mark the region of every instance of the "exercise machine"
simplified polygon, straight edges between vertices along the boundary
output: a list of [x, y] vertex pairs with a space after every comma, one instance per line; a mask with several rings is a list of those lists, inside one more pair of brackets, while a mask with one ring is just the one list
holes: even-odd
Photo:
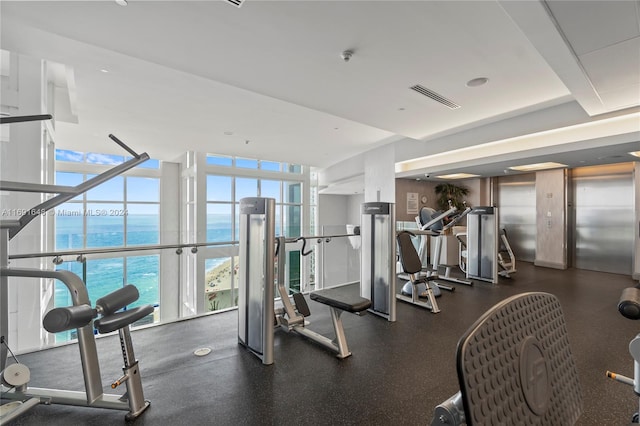
[[[371, 305], [371, 301], [361, 297], [352, 289], [347, 286], [340, 286], [310, 293], [310, 299], [329, 306], [335, 339], [330, 339], [308, 328], [305, 323], [305, 318], [312, 314], [303, 294], [298, 292], [292, 294], [293, 304], [290, 298], [288, 290], [285, 285], [286, 257], [285, 246], [288, 240], [284, 237], [278, 237], [276, 253], [277, 259], [277, 287], [282, 307], [275, 310], [276, 325], [287, 332], [294, 332], [310, 339], [322, 345], [335, 353], [338, 358], [345, 358], [351, 355], [349, 351], [341, 317], [342, 312], [360, 314], [366, 311]], [[303, 247], [300, 253], [304, 256], [309, 255], [311, 251], [305, 251], [307, 237], [298, 237], [293, 242], [303, 241]]]
[[[441, 231], [436, 235], [431, 237], [434, 247], [432, 255], [432, 269], [437, 276], [437, 279], [459, 284], [471, 286], [473, 283], [470, 281], [457, 278], [451, 276], [452, 265], [450, 262], [451, 258], [455, 258], [458, 262], [460, 249], [459, 245], [455, 244], [454, 240], [458, 241], [455, 235], [451, 234], [449, 230], [453, 231], [453, 227], [457, 225], [472, 209], [467, 206], [464, 211], [454, 217], [447, 224], [443, 226]], [[457, 256], [450, 255], [446, 256], [447, 260], [442, 264], [441, 261], [443, 252], [447, 253], [450, 247], [454, 248]], [[444, 275], [439, 274], [439, 270], [442, 266], [446, 269]]]
[[[428, 236], [438, 235], [438, 232], [442, 230], [443, 226], [443, 219], [456, 212], [458, 209], [450, 204], [450, 209], [443, 213], [440, 213], [428, 207], [421, 208], [419, 214], [415, 219], [418, 229], [411, 232], [412, 237], [418, 236], [419, 242], [417, 251], [421, 264], [421, 271], [416, 274], [433, 277], [436, 275], [436, 271], [431, 270], [429, 264]], [[417, 296], [425, 298], [429, 297], [428, 286], [435, 297], [441, 297], [441, 289], [449, 291], [455, 290], [452, 286], [446, 285], [430, 279], [420, 283], [414, 288], [419, 292]], [[414, 287], [410, 278], [399, 260], [397, 268], [399, 278], [409, 280], [404, 284], [400, 294], [407, 297], [413, 298]]]
[[[422, 274], [422, 263], [411, 238], [415, 235], [408, 231], [400, 231], [397, 236], [399, 259], [403, 269], [408, 274], [409, 282], [404, 286], [411, 285], [411, 292], [404, 290], [395, 296], [398, 299], [428, 309], [433, 313], [439, 313], [440, 311], [436, 300], [436, 296], [432, 287], [428, 284], [435, 279], [435, 276]], [[420, 299], [425, 298], [425, 300]]]
[[386, 319], [391, 322], [396, 322], [396, 238], [395, 204], [386, 202], [368, 202], [361, 205], [361, 223], [360, 227], [361, 243], [361, 253], [360, 296], [371, 301], [369, 312]]
[[[152, 305], [140, 306], [129, 310], [119, 311], [124, 307], [136, 301], [140, 296], [136, 286], [128, 285], [97, 300], [95, 308], [91, 307], [86, 288], [81, 279], [69, 271], [51, 271], [2, 268], [2, 276], [58, 279], [66, 285], [72, 295], [74, 305], [69, 307], [55, 308], [44, 315], [43, 326], [48, 332], [55, 333], [77, 328], [80, 354], [86, 392], [31, 387], [27, 385], [30, 380], [30, 370], [13, 356], [15, 363], [7, 365], [2, 372], [2, 385], [7, 388], [2, 390], [2, 397], [14, 401], [15, 407], [2, 417], [2, 421], [11, 421], [38, 404], [60, 404], [123, 410], [128, 411], [124, 419], [130, 421], [135, 419], [150, 406], [150, 402], [144, 399], [139, 363], [135, 356], [130, 331], [130, 325], [152, 313], [154, 309]], [[122, 395], [105, 394], [103, 392], [96, 346], [93, 332], [94, 326], [98, 333], [104, 334], [118, 331], [124, 364], [122, 376], [110, 384], [113, 390], [122, 384], [126, 384], [126, 393]]]
[[500, 238], [499, 245], [500, 247], [497, 254], [497, 259], [499, 268], [498, 273], [501, 276], [507, 278], [511, 278], [511, 274], [516, 273], [516, 259], [508, 240], [506, 230], [504, 229], [500, 229]]
[[[128, 421], [137, 418], [149, 405], [143, 395], [138, 363], [134, 355], [129, 328], [130, 324], [151, 313], [154, 308], [150, 305], [120, 312], [116, 312], [139, 297], [134, 286], [124, 288], [99, 299], [95, 308], [91, 307], [85, 284], [78, 276], [68, 271], [57, 271], [21, 268], [9, 268], [8, 242], [38, 216], [122, 173], [149, 159], [146, 153], [138, 154], [113, 135], [108, 135], [111, 139], [131, 154], [133, 158], [98, 175], [75, 187], [36, 184], [8, 181], [0, 181], [0, 190], [9, 191], [57, 194], [29, 210], [17, 220], [0, 220], [0, 310], [1, 340], [0, 367], [3, 387], [2, 398], [13, 400], [2, 419], [7, 422], [17, 417], [38, 404], [60, 404], [113, 409], [128, 411], [125, 417]], [[72, 307], [54, 309], [45, 315], [43, 326], [49, 331], [54, 332], [76, 328], [85, 387], [85, 392], [30, 387], [31, 376], [28, 367], [17, 362], [7, 365], [7, 356], [10, 349], [8, 334], [8, 287], [9, 277], [38, 278], [51, 278], [60, 280], [70, 292], [73, 303]], [[128, 391], [123, 395], [104, 394], [94, 333], [94, 324], [100, 333], [119, 332], [124, 363], [123, 376], [112, 383], [112, 389], [125, 382]], [[50, 115], [38, 116], [2, 117], [1, 124], [50, 119]]]
[[533, 424], [546, 425], [574, 425], [583, 411], [583, 405], [577, 369], [571, 353], [565, 320], [558, 298], [550, 294], [539, 292], [529, 292], [510, 297], [495, 305], [479, 318], [460, 338], [456, 351], [456, 367], [460, 391], [436, 407], [431, 422], [431, 426], [477, 425], [481, 424], [492, 425]]
[[[628, 377], [609, 371], [605, 372], [607, 377], [622, 383], [632, 386], [635, 394], [640, 397], [640, 333], [629, 343], [629, 351], [634, 361], [634, 374], [633, 378]], [[619, 312], [625, 317], [629, 319], [636, 320], [640, 319], [640, 285], [624, 289], [621, 295], [618, 305]], [[640, 423], [640, 409], [632, 417], [631, 423]], [[638, 405], [640, 407], [640, 398]]]
[[[454, 287], [440, 282], [444, 281], [471, 286], [473, 282], [451, 276], [452, 265], [451, 261], [452, 257], [457, 260], [458, 254], [443, 256], [442, 252], [449, 253], [452, 246], [458, 252], [458, 244], [452, 245], [451, 239], [456, 238], [449, 233], [472, 209], [467, 208], [459, 214], [455, 215], [458, 209], [450, 203], [450, 209], [443, 213], [439, 213], [429, 207], [423, 207], [416, 219], [419, 229], [413, 232], [420, 237], [418, 255], [423, 266], [423, 273], [431, 279], [420, 281], [418, 285], [414, 287], [414, 280], [410, 279], [402, 288], [401, 295], [413, 300], [413, 290], [419, 291], [418, 297], [431, 298], [427, 286], [436, 298], [441, 296], [441, 290], [454, 291]], [[427, 237], [430, 237], [431, 245], [431, 257], [427, 256], [427, 247], [428, 241]], [[447, 224], [443, 226], [443, 219], [454, 216]], [[443, 266], [445, 270], [444, 275], [438, 273]], [[398, 275], [402, 278], [406, 276]]]
[[506, 231], [498, 229], [498, 207], [482, 206], [473, 208], [468, 214], [467, 226], [466, 261], [466, 278], [486, 281], [496, 284], [500, 276], [510, 278], [511, 274], [515, 273], [516, 259], [507, 238]]
[[[306, 251], [306, 239], [327, 238], [327, 236], [291, 238], [275, 237], [275, 198], [248, 197], [240, 200], [239, 278], [238, 321], [238, 342], [261, 360], [264, 365], [271, 365], [274, 361], [274, 329], [283, 329], [288, 332], [294, 332], [310, 339], [335, 352], [338, 358], [345, 358], [351, 355], [347, 343], [340, 315], [345, 312], [364, 314], [371, 305], [371, 300], [360, 297], [354, 289], [339, 287], [312, 292], [309, 297], [315, 301], [329, 306], [335, 335], [335, 341], [308, 329], [304, 319], [311, 314], [303, 293], [294, 293], [292, 302], [285, 284], [286, 258], [285, 244], [303, 242], [301, 254], [308, 255], [310, 251]], [[277, 279], [278, 293], [283, 307], [276, 310], [274, 298], [274, 285]], [[277, 264], [277, 277], [274, 269]], [[354, 235], [340, 235], [345, 237]]]

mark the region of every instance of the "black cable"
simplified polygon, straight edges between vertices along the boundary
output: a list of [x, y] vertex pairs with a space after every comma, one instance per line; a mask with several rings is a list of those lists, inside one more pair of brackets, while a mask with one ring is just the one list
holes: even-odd
[[16, 363], [20, 364], [19, 360], [17, 358], [11, 350], [6, 341], [3, 335], [2, 338], [0, 340], [1, 343], [5, 345], [12, 358], [13, 358]]

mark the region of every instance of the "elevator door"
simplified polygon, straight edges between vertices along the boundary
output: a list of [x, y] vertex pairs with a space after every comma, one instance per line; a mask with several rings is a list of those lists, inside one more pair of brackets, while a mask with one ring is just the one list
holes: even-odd
[[573, 170], [572, 186], [574, 197], [575, 226], [574, 235], [574, 264], [575, 268], [631, 275], [633, 259], [634, 229], [634, 200], [632, 163], [616, 165], [578, 168]]
[[505, 229], [511, 247], [518, 261], [534, 262], [536, 246], [536, 197], [535, 174], [526, 174], [502, 177], [498, 177], [498, 197], [497, 204], [499, 208], [499, 229]]

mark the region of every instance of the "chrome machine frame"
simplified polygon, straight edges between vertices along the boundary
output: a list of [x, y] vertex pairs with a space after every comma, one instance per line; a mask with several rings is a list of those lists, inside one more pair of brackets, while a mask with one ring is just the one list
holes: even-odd
[[360, 291], [361, 296], [371, 300], [372, 304], [369, 311], [392, 322], [396, 322], [396, 233], [395, 204], [386, 202], [368, 202], [361, 205], [361, 268]]
[[[238, 342], [259, 358], [263, 364], [268, 365], [274, 363], [274, 332], [276, 328], [281, 328], [288, 332], [292, 331], [316, 342], [336, 353], [339, 358], [345, 358], [351, 355], [347, 343], [341, 318], [342, 311], [347, 311], [358, 314], [366, 310], [370, 305], [370, 301], [350, 292], [336, 292], [339, 287], [312, 292], [311, 299], [329, 306], [336, 340], [330, 339], [305, 327], [305, 317], [310, 314], [305, 298], [301, 293], [293, 293], [293, 304], [286, 286], [286, 243], [304, 242], [300, 253], [304, 256], [312, 252], [305, 251], [306, 239], [313, 239], [328, 242], [337, 237], [353, 237], [357, 234], [328, 235], [291, 238], [275, 237], [275, 200], [271, 198], [251, 197], [240, 200], [240, 230], [239, 247], [240, 267], [238, 309]], [[282, 308], [275, 308], [274, 287], [276, 282]], [[277, 261], [277, 281], [275, 276], [274, 265]]]
[[[75, 187], [35, 184], [4, 181], [0, 181], [0, 190], [8, 191], [51, 193], [58, 194], [31, 209], [17, 220], [0, 220], [0, 314], [1, 334], [0, 371], [4, 372], [6, 365], [8, 342], [8, 277], [49, 278], [58, 279], [66, 285], [71, 295], [74, 306], [91, 305], [84, 282], [76, 275], [68, 271], [52, 271], [36, 269], [9, 268], [8, 242], [29, 223], [38, 216], [122, 173], [150, 159], [147, 153], [138, 154], [113, 135], [108, 135], [111, 139], [131, 154], [133, 158], [94, 177]], [[127, 381], [128, 396], [104, 394], [93, 328], [93, 320], [89, 324], [77, 329], [78, 343], [84, 378], [85, 392], [28, 387], [25, 383], [15, 388], [3, 392], [3, 398], [18, 400], [26, 400], [21, 406], [4, 416], [2, 420], [8, 422], [38, 404], [60, 404], [115, 409], [129, 411], [126, 418], [131, 419], [137, 417], [149, 404], [143, 400], [139, 374]], [[51, 116], [27, 116], [22, 120], [18, 117], [3, 118], [0, 124], [51, 118]]]

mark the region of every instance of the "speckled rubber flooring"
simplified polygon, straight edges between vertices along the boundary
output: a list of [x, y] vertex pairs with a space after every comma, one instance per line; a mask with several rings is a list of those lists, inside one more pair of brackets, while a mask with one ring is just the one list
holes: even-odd
[[[628, 343], [640, 330], [640, 323], [623, 318], [616, 309], [621, 290], [636, 283], [627, 276], [570, 269], [565, 271], [536, 267], [520, 261], [518, 273], [494, 286], [479, 282], [472, 287], [457, 285], [454, 293], [445, 292], [438, 300], [442, 312], [438, 314], [398, 301], [397, 322], [391, 323], [372, 315], [343, 315], [345, 330], [352, 356], [341, 361], [323, 348], [299, 336], [278, 331], [275, 340], [275, 364], [264, 367], [258, 359], [237, 344], [237, 312], [232, 311], [133, 332], [134, 347], [140, 363], [146, 397], [152, 405], [134, 424], [144, 425], [428, 425], [435, 406], [457, 391], [454, 354], [459, 336], [485, 311], [497, 302], [513, 294], [530, 291], [546, 291], [558, 296], [565, 314], [571, 346], [579, 372], [584, 403], [584, 410], [578, 425], [626, 425], [638, 407], [638, 400], [631, 387], [605, 378], [606, 369], [633, 376], [633, 363], [628, 351]], [[77, 345], [71, 345], [23, 355], [19, 359], [31, 368], [33, 386], [83, 390], [83, 385]], [[15, 425], [115, 425], [124, 423], [124, 412], [78, 407], [40, 405], [15, 421]], [[105, 392], [110, 382], [120, 376], [122, 363], [117, 335], [97, 340]], [[332, 330], [328, 307], [310, 301], [310, 328], [331, 337]], [[213, 352], [203, 357], [195, 357], [192, 352], [199, 347], [211, 347]]]

